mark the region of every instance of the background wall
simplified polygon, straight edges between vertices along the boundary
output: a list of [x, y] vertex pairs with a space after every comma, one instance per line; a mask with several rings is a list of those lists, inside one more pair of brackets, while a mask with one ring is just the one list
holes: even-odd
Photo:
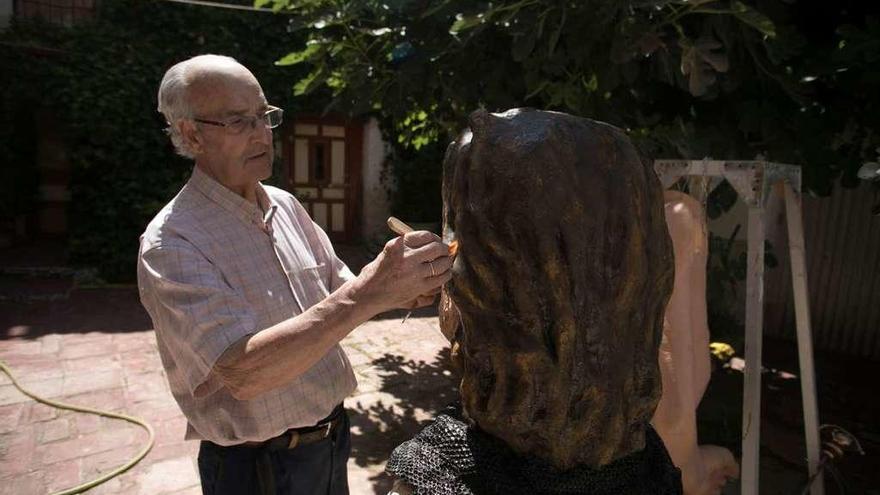
[[378, 121], [374, 118], [370, 118], [364, 125], [363, 174], [363, 187], [362, 238], [369, 243], [376, 242], [388, 236], [387, 218], [390, 214], [390, 207], [389, 196], [385, 186], [382, 181], [388, 148], [382, 137]]
[[[839, 352], [880, 360], [880, 249], [880, 217], [871, 216], [871, 208], [875, 200], [874, 191], [867, 182], [855, 188], [843, 188], [837, 185], [829, 197], [817, 197], [807, 194], [803, 198], [803, 218], [810, 308], [815, 347], [820, 350]], [[765, 224], [769, 251], [774, 259], [775, 267], [765, 267], [764, 304], [764, 335], [794, 340], [796, 333], [785, 212], [780, 192], [776, 190], [768, 200]], [[738, 199], [730, 210], [718, 218], [709, 221], [710, 233], [728, 239], [738, 224], [742, 226], [732, 246], [732, 258], [745, 254], [748, 235], [746, 231], [747, 206]], [[732, 314], [741, 321], [744, 315], [745, 282], [738, 286], [730, 307]]]

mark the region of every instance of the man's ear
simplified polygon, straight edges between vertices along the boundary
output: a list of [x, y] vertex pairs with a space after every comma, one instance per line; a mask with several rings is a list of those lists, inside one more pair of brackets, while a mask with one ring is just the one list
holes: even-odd
[[184, 143], [191, 152], [195, 155], [201, 154], [203, 152], [204, 146], [201, 135], [195, 123], [189, 120], [181, 120], [177, 122], [179, 132]]

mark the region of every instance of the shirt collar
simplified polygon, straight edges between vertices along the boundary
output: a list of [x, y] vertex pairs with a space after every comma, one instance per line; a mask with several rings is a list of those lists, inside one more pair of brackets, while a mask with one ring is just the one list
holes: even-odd
[[261, 183], [257, 182], [256, 193], [259, 206], [236, 194], [209, 176], [196, 166], [189, 181], [192, 186], [208, 198], [230, 213], [236, 216], [246, 223], [252, 223], [265, 230], [271, 229], [271, 221], [278, 206], [267, 193]]

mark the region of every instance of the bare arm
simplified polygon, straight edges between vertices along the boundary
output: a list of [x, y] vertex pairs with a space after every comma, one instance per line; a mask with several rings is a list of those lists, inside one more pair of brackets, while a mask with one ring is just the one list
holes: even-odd
[[440, 242], [436, 235], [421, 231], [391, 240], [380, 255], [364, 269], [358, 277], [344, 284], [322, 301], [301, 314], [241, 339], [230, 347], [215, 364], [214, 371], [236, 399], [247, 400], [280, 386], [303, 374], [316, 363], [336, 344], [358, 326], [381, 312], [397, 308], [408, 308], [430, 304], [438, 290], [451, 276], [449, 269], [452, 263], [447, 247]]

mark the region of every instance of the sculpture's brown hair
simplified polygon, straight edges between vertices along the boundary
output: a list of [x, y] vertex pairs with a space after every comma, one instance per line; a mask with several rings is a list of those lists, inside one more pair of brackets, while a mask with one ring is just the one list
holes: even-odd
[[665, 307], [673, 287], [673, 254], [664, 218], [662, 188], [649, 163], [644, 163], [625, 134], [613, 126], [556, 112], [516, 109], [498, 115], [479, 110], [470, 116], [470, 128], [449, 146], [444, 162], [444, 230], [460, 243], [452, 280], [445, 289], [462, 317], [458, 339], [462, 368], [461, 393], [465, 412], [482, 430], [506, 442], [514, 451], [544, 458], [561, 470], [581, 464], [599, 466], [643, 448], [645, 430], [660, 397], [660, 375], [657, 359]]

